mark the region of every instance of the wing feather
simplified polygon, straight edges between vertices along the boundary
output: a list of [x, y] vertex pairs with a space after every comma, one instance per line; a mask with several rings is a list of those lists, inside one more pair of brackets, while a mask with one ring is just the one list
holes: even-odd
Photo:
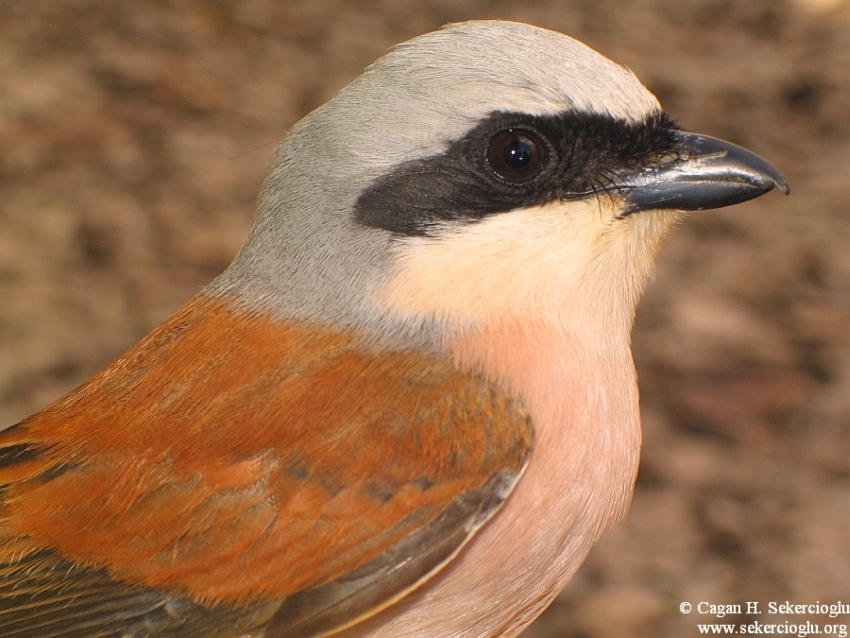
[[500, 505], [526, 464], [534, 434], [523, 404], [478, 376], [457, 371], [449, 358], [422, 351], [388, 352], [365, 346], [354, 334], [277, 321], [232, 307], [221, 300], [199, 297], [102, 373], [43, 411], [0, 435], [0, 635], [8, 636], [4, 618], [52, 623], [65, 614], [74, 626], [92, 622], [91, 635], [132, 635], [126, 629], [157, 609], [179, 609], [184, 625], [230, 624], [238, 637], [248, 617], [253, 624], [268, 622], [270, 605], [279, 609], [271, 622], [274, 636], [316, 636], [372, 614], [411, 590], [443, 566]]

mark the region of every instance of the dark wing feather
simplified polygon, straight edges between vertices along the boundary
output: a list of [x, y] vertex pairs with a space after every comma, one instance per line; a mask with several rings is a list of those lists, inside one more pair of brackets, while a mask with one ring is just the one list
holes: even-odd
[[117, 583], [105, 571], [82, 567], [64, 560], [47, 550], [42, 550], [19, 560], [0, 565], [0, 634], [5, 638], [217, 638], [241, 636], [252, 628], [264, 624], [277, 606], [272, 604], [241, 609], [220, 605], [213, 609], [202, 607], [185, 598], [154, 589]]
[[372, 561], [324, 586], [296, 593], [285, 599], [272, 620], [267, 634], [272, 637], [321, 635], [331, 628], [340, 629], [372, 615], [413, 589], [422, 580], [435, 573], [453, 558], [471, 536], [499, 507], [516, 480], [516, 476], [501, 472], [476, 491], [467, 493], [455, 499], [437, 519]]

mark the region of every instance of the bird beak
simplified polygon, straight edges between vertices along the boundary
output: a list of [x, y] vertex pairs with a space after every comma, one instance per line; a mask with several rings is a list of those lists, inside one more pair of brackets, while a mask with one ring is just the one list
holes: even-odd
[[625, 199], [625, 206], [620, 218], [644, 210], [668, 209], [690, 211], [719, 208], [747, 201], [776, 188], [786, 194], [790, 192], [786, 181], [777, 169], [761, 157], [741, 147], [716, 138], [678, 130], [675, 155], [655, 166], [633, 173], [623, 175], [617, 180], [616, 187]]

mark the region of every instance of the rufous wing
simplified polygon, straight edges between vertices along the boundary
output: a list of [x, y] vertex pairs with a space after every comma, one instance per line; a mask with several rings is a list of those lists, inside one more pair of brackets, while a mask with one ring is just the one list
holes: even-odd
[[521, 401], [473, 374], [458, 371], [449, 358], [420, 350], [390, 351], [367, 346], [353, 333], [272, 319], [222, 300], [199, 296], [103, 372], [59, 401], [0, 435], [0, 635], [20, 637], [99, 636], [242, 636], [256, 629], [270, 637], [326, 635], [379, 611], [435, 574], [500, 506], [525, 466], [533, 445], [533, 428]]

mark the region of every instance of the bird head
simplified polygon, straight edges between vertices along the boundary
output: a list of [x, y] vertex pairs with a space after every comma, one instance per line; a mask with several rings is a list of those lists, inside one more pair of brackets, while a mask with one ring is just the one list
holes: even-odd
[[660, 241], [683, 212], [720, 207], [748, 200], [775, 188], [789, 190], [779, 172], [759, 156], [726, 142], [680, 130], [633, 73], [566, 35], [522, 24], [496, 21], [477, 21], [450, 25], [395, 47], [337, 95], [296, 124], [277, 150], [259, 202], [255, 227], [236, 261], [214, 285], [283, 316], [358, 329], [381, 340], [436, 343], [453, 331], [512, 316], [627, 333]]

